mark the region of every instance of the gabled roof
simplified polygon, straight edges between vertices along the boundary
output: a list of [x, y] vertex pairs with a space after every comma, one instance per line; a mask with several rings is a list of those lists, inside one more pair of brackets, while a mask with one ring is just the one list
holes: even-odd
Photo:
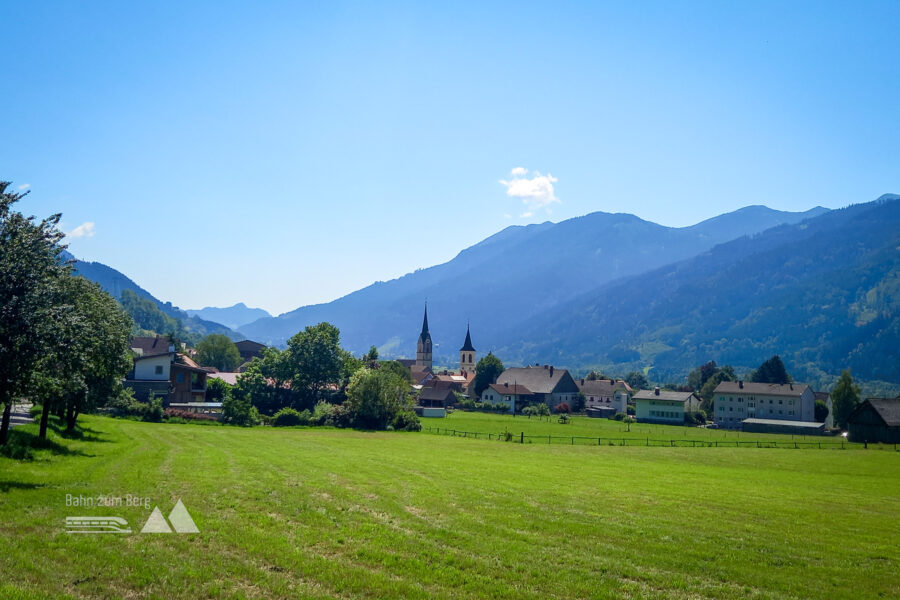
[[233, 372], [217, 372], [215, 373], [209, 373], [208, 376], [209, 379], [220, 379], [231, 385], [236, 385], [238, 377], [242, 374], [241, 373]]
[[528, 388], [534, 394], [550, 394], [556, 392], [558, 387], [571, 388], [560, 391], [577, 391], [577, 386], [566, 369], [557, 369], [548, 365], [541, 366], [537, 365], [521, 368], [517, 367], [506, 369], [498, 378], [497, 383], [501, 385], [505, 383], [522, 385]]
[[432, 370], [426, 366], [414, 365], [410, 367], [411, 379], [416, 383], [421, 383], [427, 379], [428, 377], [433, 376]]
[[242, 341], [235, 342], [235, 344], [239, 350], [249, 351], [253, 352], [260, 351], [267, 347], [263, 344], [250, 340], [240, 340]]
[[597, 380], [591, 380], [581, 379], [575, 381], [581, 392], [587, 395], [606, 396], [612, 396], [618, 390], [625, 391], [630, 393], [633, 391], [627, 383], [621, 380], [615, 381], [603, 379]]
[[900, 427], [900, 397], [895, 399], [883, 398], [870, 398], [855, 408], [848, 417], [848, 421], [852, 422], [857, 414], [863, 411], [865, 407], [870, 406], [888, 427]]
[[179, 368], [196, 372], [209, 374], [207, 370], [201, 367], [192, 359], [186, 355], [181, 353], [177, 353], [173, 362], [172, 363], [172, 368]]
[[680, 402], [688, 402], [692, 396], [697, 397], [693, 392], [681, 392], [665, 390], [642, 390], [633, 396], [633, 400], [660, 400]]
[[805, 384], [791, 383], [793, 384], [779, 384], [744, 382], [721, 382], [715, 389], [713, 393], [765, 395], [791, 397], [800, 397], [806, 390], [809, 386]]
[[131, 338], [130, 347], [137, 350], [143, 356], [159, 355], [168, 353], [175, 350], [169, 350], [173, 346], [167, 337], [162, 337], [158, 335], [154, 337], [142, 336], [138, 336]]
[[431, 400], [442, 401], [456, 398], [453, 392], [450, 388], [442, 387], [424, 387], [418, 397], [421, 400]]
[[532, 392], [526, 387], [522, 385], [508, 384], [510, 385], [498, 384], [489, 384], [489, 388], [501, 395], [514, 395], [518, 396], [525, 395], [532, 395]]
[[468, 351], [475, 352], [475, 348], [474, 348], [471, 340], [469, 327], [467, 324], [467, 331], [463, 347], [459, 351]]

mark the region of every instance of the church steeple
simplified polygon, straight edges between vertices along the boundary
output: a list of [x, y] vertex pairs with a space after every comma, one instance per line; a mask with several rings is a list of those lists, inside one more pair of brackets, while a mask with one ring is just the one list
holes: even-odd
[[426, 303], [424, 316], [422, 330], [417, 342], [416, 361], [416, 365], [432, 368], [432, 341], [428, 327], [427, 310], [427, 303]]
[[473, 372], [475, 371], [475, 349], [472, 343], [471, 338], [469, 325], [467, 323], [467, 331], [464, 344], [460, 350], [460, 371]]

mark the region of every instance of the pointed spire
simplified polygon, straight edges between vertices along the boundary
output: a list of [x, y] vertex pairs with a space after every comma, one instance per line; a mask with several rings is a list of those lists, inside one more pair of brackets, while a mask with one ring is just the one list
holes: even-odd
[[467, 322], [467, 331], [465, 341], [463, 346], [459, 351], [467, 351], [474, 352], [475, 350], [472, 343], [470, 335], [470, 328]]
[[421, 335], [422, 338], [429, 334], [427, 315], [427, 302], [426, 300], [425, 307], [425, 308], [423, 324]]

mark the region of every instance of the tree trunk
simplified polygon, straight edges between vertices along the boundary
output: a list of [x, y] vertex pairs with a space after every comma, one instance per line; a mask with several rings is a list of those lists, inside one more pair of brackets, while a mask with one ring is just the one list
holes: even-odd
[[49, 399], [45, 399], [42, 408], [39, 433], [39, 438], [46, 439], [47, 430], [50, 411], [50, 404]]
[[2, 423], [0, 423], [0, 447], [7, 444], [10, 425], [12, 401], [8, 401], [4, 404], [4, 408], [2, 418]]
[[66, 415], [66, 420], [67, 426], [66, 431], [70, 433], [74, 432], [77, 416], [76, 410], [75, 409], [74, 402], [70, 402], [67, 408]]

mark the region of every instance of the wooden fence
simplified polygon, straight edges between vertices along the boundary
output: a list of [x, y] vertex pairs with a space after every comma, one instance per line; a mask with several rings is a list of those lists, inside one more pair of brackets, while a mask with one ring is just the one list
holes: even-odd
[[[522, 432], [516, 434], [508, 433], [472, 432], [446, 428], [423, 427], [423, 431], [433, 434], [493, 441], [504, 441], [523, 444], [528, 443], [609, 446], [683, 447], [700, 448], [770, 448], [793, 449], [831, 449], [836, 450], [865, 448], [862, 444], [850, 444], [843, 439], [831, 441], [755, 440], [720, 440], [660, 439], [632, 437], [628, 438], [575, 436], [527, 435]], [[898, 451], [898, 445], [873, 445], [874, 448]]]

